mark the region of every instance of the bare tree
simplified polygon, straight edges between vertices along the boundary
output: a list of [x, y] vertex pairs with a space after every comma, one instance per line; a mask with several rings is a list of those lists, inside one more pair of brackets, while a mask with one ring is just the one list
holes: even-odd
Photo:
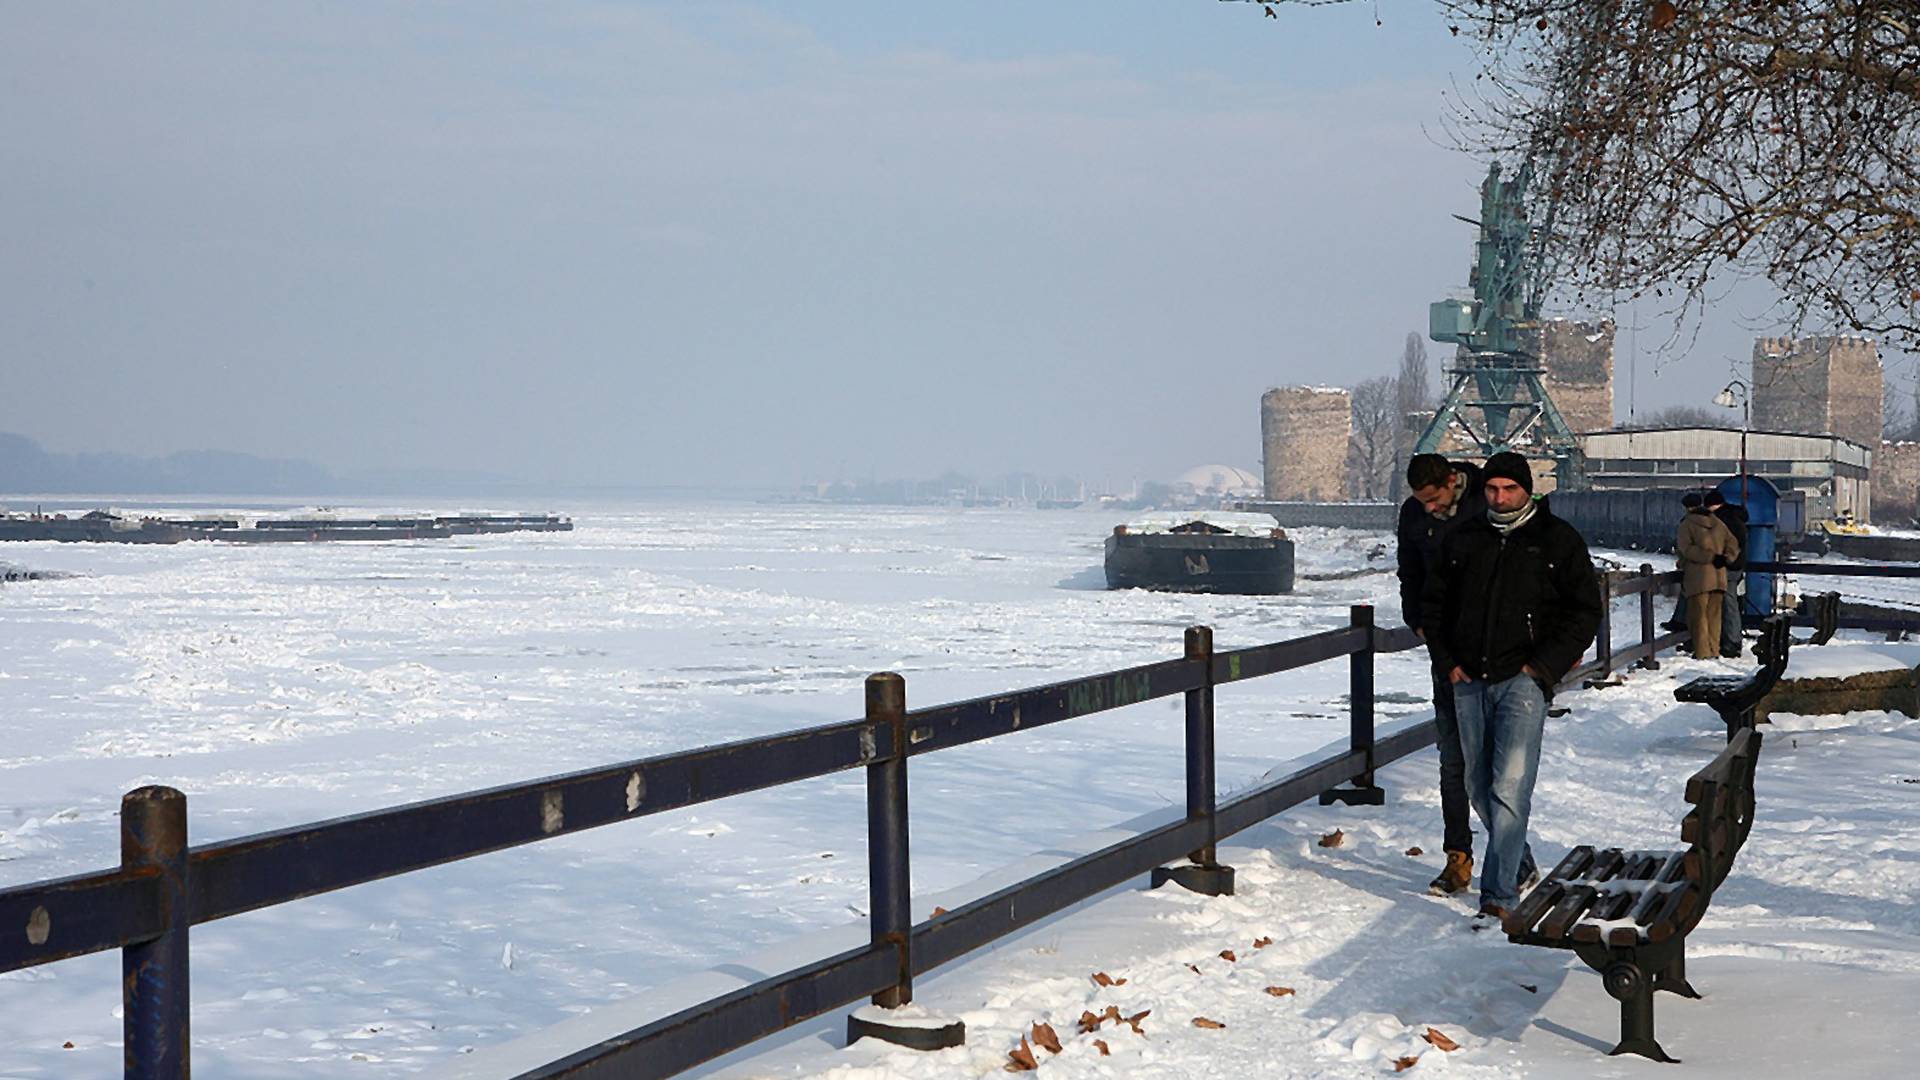
[[1362, 380], [1351, 392], [1352, 431], [1348, 453], [1348, 486], [1351, 497], [1366, 500], [1383, 500], [1392, 497], [1396, 439], [1399, 428], [1394, 380], [1383, 376]]
[[1730, 426], [1728, 418], [1724, 413], [1701, 406], [1691, 405], [1673, 405], [1638, 415], [1633, 421], [1619, 425], [1619, 430], [1642, 430], [1683, 427], [1703, 427], [1722, 428]]
[[1409, 332], [1405, 339], [1398, 372], [1393, 381], [1394, 407], [1393, 459], [1388, 482], [1389, 497], [1398, 498], [1405, 494], [1404, 472], [1419, 432], [1409, 424], [1409, 415], [1430, 411], [1433, 407], [1429, 359], [1423, 337], [1418, 332]]
[[1700, 313], [1712, 282], [1743, 276], [1767, 278], [1783, 300], [1777, 319], [1790, 333], [1834, 327], [1875, 335], [1896, 349], [1920, 347], [1920, 0], [1697, 0], [1438, 0], [1455, 33], [1476, 44], [1481, 69], [1456, 98], [1458, 145], [1475, 154], [1531, 164], [1530, 209], [1549, 265], [1580, 300], [1607, 302], [1623, 297], [1665, 297], [1684, 326]]

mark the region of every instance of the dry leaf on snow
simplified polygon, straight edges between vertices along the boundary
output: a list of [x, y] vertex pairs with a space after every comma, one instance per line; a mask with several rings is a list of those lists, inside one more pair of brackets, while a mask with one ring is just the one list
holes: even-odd
[[1090, 976], [1093, 982], [1102, 987], [1125, 986], [1128, 980], [1124, 978], [1115, 979], [1102, 970], [1094, 973]]
[[1230, 962], [1237, 962], [1236, 954], [1231, 950], [1223, 950], [1219, 955], [1221, 958]]
[[1264, 948], [1272, 944], [1272, 938], [1263, 936], [1257, 939], [1253, 943], [1253, 947], [1257, 949]]
[[1144, 1010], [1134, 1015], [1124, 1018], [1124, 1022], [1134, 1030], [1136, 1034], [1145, 1035], [1141, 1027], [1141, 1023], [1146, 1017], [1150, 1015], [1151, 1010]]
[[1291, 996], [1295, 994], [1294, 988], [1281, 986], [1270, 986], [1265, 988], [1265, 992], [1269, 995], [1277, 997]]
[[943, 907], [937, 906], [933, 909], [930, 917], [936, 918], [949, 912]]
[[1198, 975], [1202, 974], [1199, 968], [1194, 963], [1186, 963], [1185, 966], [1195, 974]]
[[1333, 848], [1340, 847], [1344, 840], [1344, 834], [1341, 830], [1337, 829], [1332, 832], [1321, 837], [1318, 843], [1320, 847]]
[[1037, 1022], [1032, 1025], [1031, 1034], [1033, 1043], [1046, 1049], [1051, 1053], [1057, 1054], [1062, 1051], [1062, 1045], [1055, 1031], [1049, 1024], [1042, 1022]]
[[1459, 1044], [1435, 1028], [1428, 1027], [1422, 1036], [1428, 1043], [1445, 1052], [1451, 1052], [1459, 1049]]
[[1026, 1038], [1022, 1037], [1019, 1047], [1009, 1052], [1010, 1063], [1005, 1066], [1005, 1071], [1013, 1072], [1022, 1071], [1032, 1071], [1037, 1069], [1037, 1062]]
[[1078, 1021], [1078, 1031], [1083, 1034], [1090, 1033], [1097, 1030], [1100, 1026], [1102, 1018], [1089, 1011], [1083, 1011]]
[[1424, 854], [1423, 849], [1417, 846], [1408, 848], [1405, 854], [1410, 857], [1419, 857]]
[[1102, 1056], [1109, 1056], [1111, 1052], [1107, 1043], [1103, 1040], [1095, 1039], [1092, 1043], [1099, 1051]]
[[1193, 1026], [1206, 1029], [1223, 1029], [1227, 1026], [1223, 1023], [1206, 1017], [1194, 1017], [1192, 1021]]
[[1419, 1059], [1417, 1056], [1407, 1056], [1395, 1060], [1395, 1072], [1405, 1071], [1418, 1063]]

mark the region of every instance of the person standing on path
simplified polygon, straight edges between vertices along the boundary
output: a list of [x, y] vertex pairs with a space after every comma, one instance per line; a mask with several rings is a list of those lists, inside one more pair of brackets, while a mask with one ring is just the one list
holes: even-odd
[[1748, 557], [1748, 515], [1743, 506], [1727, 502], [1718, 490], [1711, 490], [1703, 497], [1703, 506], [1726, 526], [1733, 538], [1738, 552], [1726, 567], [1727, 585], [1721, 616], [1720, 655], [1724, 658], [1734, 658], [1742, 655], [1742, 609], [1741, 584]]
[[1555, 686], [1577, 663], [1594, 638], [1601, 616], [1599, 588], [1585, 541], [1574, 527], [1551, 514], [1546, 500], [1533, 498], [1531, 464], [1517, 453], [1504, 452], [1489, 458], [1482, 470], [1487, 513], [1463, 525], [1444, 541], [1439, 559], [1423, 591], [1422, 618], [1434, 662], [1448, 671], [1457, 713], [1470, 800], [1490, 834], [1481, 874], [1480, 915], [1502, 920], [1519, 900], [1531, 804], [1548, 704]]
[[1708, 511], [1700, 494], [1691, 492], [1682, 499], [1687, 511], [1677, 530], [1675, 548], [1677, 560], [1683, 575], [1683, 586], [1694, 656], [1702, 660], [1720, 657], [1722, 608], [1727, 588], [1726, 567], [1740, 554], [1733, 537], [1724, 523]]
[[[1403, 620], [1425, 640], [1432, 636], [1422, 621], [1422, 594], [1446, 538], [1467, 522], [1483, 518], [1486, 509], [1479, 466], [1464, 462], [1455, 463], [1438, 454], [1417, 454], [1409, 461], [1405, 476], [1411, 493], [1400, 508], [1397, 530], [1397, 562]], [[1445, 866], [1427, 887], [1434, 895], [1453, 895], [1467, 888], [1473, 881], [1473, 841], [1465, 779], [1465, 766], [1448, 670], [1435, 662], [1432, 669]]]

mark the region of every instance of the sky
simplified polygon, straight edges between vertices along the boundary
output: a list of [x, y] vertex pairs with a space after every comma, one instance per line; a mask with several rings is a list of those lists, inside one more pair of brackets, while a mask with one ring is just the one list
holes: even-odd
[[[1484, 166], [1447, 144], [1445, 93], [1475, 68], [1430, 3], [1387, 2], [1278, 10], [1204, 0], [903, 3], [379, 2], [150, 5], [0, 0], [0, 342], [8, 385], [0, 425], [57, 451], [222, 449], [309, 459], [336, 470], [469, 469], [557, 487], [784, 486], [820, 480], [1030, 470], [1121, 487], [1211, 461], [1258, 467], [1258, 396], [1276, 384], [1342, 384], [1392, 372], [1408, 331], [1424, 331], [1427, 304], [1464, 288], [1472, 230], [1448, 215], [1473, 212]], [[1764, 299], [1719, 302], [1690, 348], [1656, 357], [1665, 329], [1654, 313], [1621, 313], [1617, 411], [1705, 401], [1746, 362]]]

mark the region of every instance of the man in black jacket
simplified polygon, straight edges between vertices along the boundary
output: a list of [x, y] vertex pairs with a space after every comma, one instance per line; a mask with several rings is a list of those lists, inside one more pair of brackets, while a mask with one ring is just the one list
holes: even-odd
[[1545, 501], [1533, 499], [1531, 466], [1520, 454], [1496, 453], [1483, 468], [1487, 512], [1449, 535], [1423, 591], [1422, 617], [1434, 663], [1448, 671], [1456, 706], [1470, 800], [1490, 834], [1481, 876], [1481, 915], [1502, 919], [1518, 902], [1527, 847], [1527, 829], [1548, 700], [1559, 680], [1576, 665], [1594, 638], [1600, 619], [1600, 598], [1587, 546], [1575, 528], [1551, 514]]
[[1721, 640], [1719, 652], [1722, 659], [1741, 656], [1742, 643], [1741, 600], [1739, 590], [1747, 560], [1748, 514], [1741, 505], [1728, 503], [1717, 489], [1706, 493], [1703, 502], [1706, 509], [1725, 524], [1738, 546], [1738, 553], [1726, 566], [1727, 588], [1721, 616]]
[[[1432, 636], [1422, 622], [1422, 594], [1445, 539], [1466, 522], [1484, 517], [1485, 505], [1480, 468], [1470, 463], [1452, 463], [1438, 453], [1414, 455], [1405, 473], [1411, 495], [1401, 506], [1397, 528], [1398, 568], [1403, 620], [1424, 638]], [[1428, 888], [1435, 895], [1451, 895], [1463, 890], [1472, 883], [1473, 842], [1465, 780], [1465, 762], [1460, 745], [1457, 719], [1447, 669], [1436, 665], [1432, 669], [1445, 866]]]

